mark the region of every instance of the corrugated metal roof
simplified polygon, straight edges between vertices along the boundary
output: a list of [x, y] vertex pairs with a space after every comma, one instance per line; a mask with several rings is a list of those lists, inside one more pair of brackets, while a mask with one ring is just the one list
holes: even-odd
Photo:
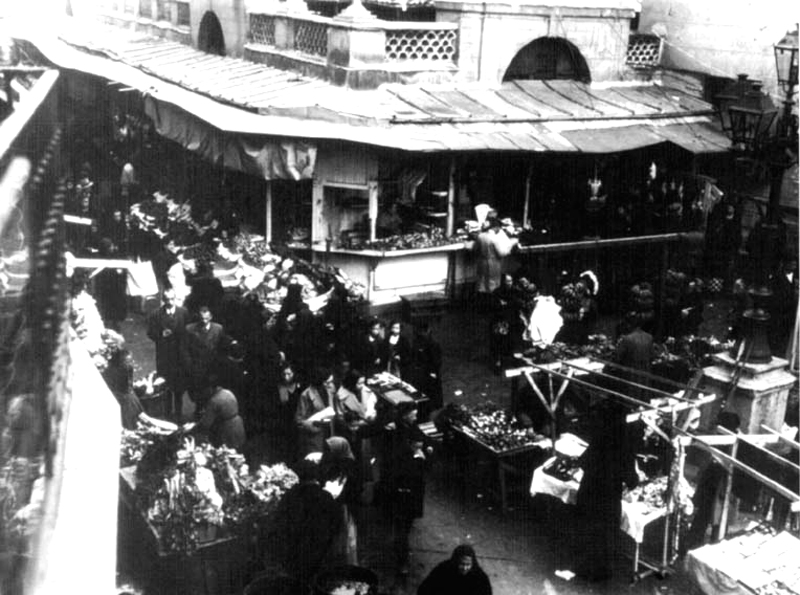
[[[591, 85], [573, 81], [514, 81], [491, 87], [477, 83], [408, 85], [391, 84], [372, 90], [354, 90], [246, 60], [209, 55], [184, 45], [139, 35], [128, 35], [115, 29], [106, 35], [66, 33], [61, 38], [79, 51], [107, 57], [121, 68], [127, 67], [208, 98], [251, 111], [251, 118], [238, 117], [232, 112], [216, 118], [214, 105], [195, 101], [190, 93], [182, 96], [171, 89], [163, 94], [177, 105], [224, 130], [238, 131], [236, 122], [247, 122], [247, 133], [314, 138], [335, 138], [412, 151], [543, 151], [600, 153], [621, 151], [669, 141], [693, 152], [723, 152], [731, 145], [725, 136], [711, 124], [711, 106], [680, 89], [652, 85]], [[297, 121], [296, 131], [287, 133], [287, 122]]]

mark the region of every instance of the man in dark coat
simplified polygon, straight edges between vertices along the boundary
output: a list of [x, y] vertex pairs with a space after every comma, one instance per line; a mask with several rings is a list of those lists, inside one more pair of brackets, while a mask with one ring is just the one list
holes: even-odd
[[[639, 314], [635, 312], [629, 312], [625, 317], [625, 323], [630, 330], [621, 337], [616, 348], [615, 356], [617, 363], [633, 370], [647, 373], [651, 372], [651, 363], [654, 355], [653, 336], [641, 328], [641, 319]], [[649, 382], [647, 378], [633, 371], [625, 371], [619, 370], [616, 375], [628, 381], [647, 386]], [[646, 398], [645, 390], [627, 386], [621, 391], [640, 400]]]
[[221, 350], [234, 342], [227, 335], [223, 327], [219, 324], [212, 322], [213, 316], [208, 307], [203, 305], [199, 307], [200, 321], [187, 325], [185, 339], [183, 343], [183, 364], [187, 374], [187, 380], [189, 395], [193, 402], [198, 403], [200, 399], [208, 372], [216, 367]]
[[317, 465], [305, 459], [299, 463], [296, 471], [301, 481], [284, 495], [260, 539], [259, 544], [267, 559], [266, 564], [268, 568], [274, 568], [287, 574], [305, 586], [320, 569], [341, 528], [344, 516], [341, 505], [337, 499], [343, 487], [342, 480], [327, 482], [324, 486], [319, 482]]
[[156, 368], [157, 374], [166, 380], [173, 394], [173, 402], [168, 405], [168, 413], [174, 420], [180, 420], [181, 412], [181, 398], [186, 386], [181, 358], [186, 329], [189, 317], [186, 309], [176, 305], [176, 298], [174, 290], [168, 289], [162, 293], [162, 306], [150, 315], [147, 326], [147, 336], [155, 343], [156, 353]]
[[424, 448], [424, 436], [416, 425], [417, 411], [415, 403], [401, 403], [398, 407], [399, 418], [391, 435], [390, 458], [386, 463], [383, 475], [388, 484], [385, 491], [388, 507], [387, 511], [391, 516], [393, 537], [398, 573], [405, 576], [408, 572], [409, 556], [409, 536], [414, 520], [423, 517], [427, 460], [430, 450]]
[[356, 368], [360, 370], [368, 377], [384, 370], [382, 363], [383, 325], [379, 319], [375, 318], [369, 322], [367, 334], [360, 339], [355, 347], [354, 352], [351, 356]]
[[442, 351], [440, 346], [432, 336], [430, 326], [426, 321], [416, 325], [411, 355], [411, 373], [409, 381], [428, 398], [428, 402], [423, 404], [424, 409], [420, 411], [420, 419], [427, 420], [431, 412], [443, 408], [443, 394], [441, 373], [442, 361]]

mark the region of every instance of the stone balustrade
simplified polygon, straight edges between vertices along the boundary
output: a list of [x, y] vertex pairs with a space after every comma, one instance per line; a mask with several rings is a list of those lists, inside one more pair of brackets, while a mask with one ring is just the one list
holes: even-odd
[[247, 48], [250, 52], [292, 51], [336, 65], [348, 67], [413, 64], [419, 70], [421, 62], [429, 62], [433, 70], [445, 65], [454, 68], [457, 59], [458, 27], [456, 23], [434, 22], [400, 22], [379, 20], [359, 4], [354, 4], [335, 17], [324, 17], [311, 13], [301, 0], [279, 3], [272, 9], [249, 13], [249, 32]]

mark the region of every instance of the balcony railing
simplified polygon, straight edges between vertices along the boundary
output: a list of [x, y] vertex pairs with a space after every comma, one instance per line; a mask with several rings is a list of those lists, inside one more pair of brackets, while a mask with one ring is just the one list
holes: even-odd
[[[249, 13], [249, 43], [281, 50], [291, 50], [314, 57], [328, 57], [331, 43], [331, 30], [346, 31], [350, 36], [349, 49], [353, 50], [358, 44], [352, 40], [358, 35], [370, 35], [370, 63], [396, 64], [406, 62], [414, 62], [417, 67], [420, 62], [427, 62], [438, 67], [445, 65], [454, 66], [457, 58], [458, 38], [458, 25], [454, 23], [434, 22], [401, 22], [380, 20], [350, 21], [334, 17], [324, 17], [301, 11], [296, 12], [277, 9]], [[383, 47], [383, 55], [376, 55], [374, 50]], [[379, 36], [378, 41], [372, 36]]]
[[[455, 61], [458, 41], [457, 29], [449, 23], [401, 23], [386, 22], [391, 27], [386, 29], [385, 56], [387, 61], [398, 62], [409, 60]], [[393, 28], [396, 23], [400, 28]]]

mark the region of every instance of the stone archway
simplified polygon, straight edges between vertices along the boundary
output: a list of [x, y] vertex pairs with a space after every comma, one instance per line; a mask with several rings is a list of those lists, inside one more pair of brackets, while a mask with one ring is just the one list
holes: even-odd
[[587, 83], [591, 82], [591, 75], [585, 59], [577, 47], [566, 39], [554, 37], [543, 37], [530, 42], [517, 53], [509, 65], [503, 77], [503, 81], [520, 80], [553, 80], [562, 79], [575, 80]]
[[216, 15], [213, 12], [209, 11], [203, 15], [200, 25], [198, 37], [198, 47], [201, 51], [222, 56], [226, 55], [225, 41], [221, 25]]

